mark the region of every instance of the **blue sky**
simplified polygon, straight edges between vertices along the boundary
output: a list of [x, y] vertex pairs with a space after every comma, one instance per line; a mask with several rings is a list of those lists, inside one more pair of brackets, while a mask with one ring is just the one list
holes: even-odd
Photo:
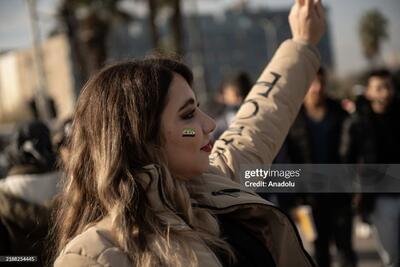
[[[390, 40], [384, 43], [383, 50], [383, 58], [387, 61], [400, 61], [400, 0], [323, 0], [324, 5], [329, 6], [330, 13], [329, 24], [331, 28], [336, 69], [339, 75], [344, 75], [352, 71], [356, 71], [362, 69], [366, 66], [366, 62], [362, 54], [357, 32], [358, 22], [362, 14], [367, 10], [374, 8], [379, 9], [388, 19], [390, 23], [389, 30]], [[24, 0], [0, 0], [0, 50], [24, 48], [30, 45], [31, 39], [29, 31], [28, 11]], [[45, 34], [54, 24], [55, 20], [53, 16], [58, 2], [58, 0], [38, 0], [41, 21], [40, 25], [42, 33]], [[198, 6], [201, 12], [220, 12], [226, 7], [232, 4], [233, 0], [198, 0]], [[293, 0], [248, 0], [248, 3], [254, 8], [265, 6], [272, 8], [289, 7], [293, 2]], [[190, 7], [194, 0], [183, 0], [185, 7]], [[126, 6], [132, 6], [132, 0], [128, 1]]]

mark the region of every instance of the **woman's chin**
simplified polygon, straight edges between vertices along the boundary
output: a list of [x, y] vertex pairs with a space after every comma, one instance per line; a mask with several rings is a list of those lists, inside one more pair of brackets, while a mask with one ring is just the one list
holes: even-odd
[[[170, 170], [172, 175], [177, 178], [179, 179], [186, 180], [190, 180], [191, 178], [199, 176], [208, 171], [209, 167], [209, 160], [208, 156], [204, 156], [193, 160], [189, 162], [183, 163], [179, 165], [179, 169]], [[186, 168], [181, 168], [184, 167]]]

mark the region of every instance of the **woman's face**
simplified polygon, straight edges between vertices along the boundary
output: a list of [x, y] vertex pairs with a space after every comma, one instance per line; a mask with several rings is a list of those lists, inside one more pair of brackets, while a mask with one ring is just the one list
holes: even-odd
[[167, 104], [161, 117], [162, 131], [165, 140], [164, 149], [166, 153], [169, 168], [173, 176], [185, 179], [193, 177], [201, 174], [207, 170], [209, 162], [209, 155], [211, 150], [210, 133], [215, 129], [215, 121], [199, 109], [197, 101], [193, 91], [182, 75], [174, 74], [172, 82], [169, 89]]

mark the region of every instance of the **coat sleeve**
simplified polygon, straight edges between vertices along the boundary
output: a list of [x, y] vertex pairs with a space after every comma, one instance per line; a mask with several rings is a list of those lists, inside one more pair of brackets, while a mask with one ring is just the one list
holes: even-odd
[[209, 172], [226, 176], [239, 182], [239, 172], [241, 164], [271, 164], [279, 150], [299, 110], [305, 95], [320, 65], [320, 59], [318, 51], [313, 47], [290, 40], [286, 40], [280, 47], [269, 64], [262, 73], [239, 110], [234, 121], [215, 143], [210, 159], [210, 168]]

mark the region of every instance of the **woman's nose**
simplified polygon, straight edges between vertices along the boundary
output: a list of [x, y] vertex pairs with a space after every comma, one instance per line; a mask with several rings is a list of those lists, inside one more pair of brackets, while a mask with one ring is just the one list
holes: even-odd
[[212, 118], [206, 114], [204, 112], [204, 122], [203, 126], [204, 128], [204, 132], [207, 134], [211, 133], [216, 127], [216, 121]]

